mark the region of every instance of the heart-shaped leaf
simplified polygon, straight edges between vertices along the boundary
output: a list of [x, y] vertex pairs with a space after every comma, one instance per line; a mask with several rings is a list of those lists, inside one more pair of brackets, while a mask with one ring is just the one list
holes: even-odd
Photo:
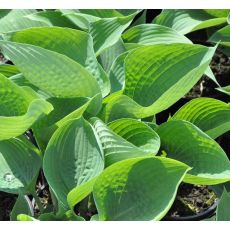
[[125, 119], [120, 119], [112, 122], [108, 124], [109, 128], [113, 130], [113, 132], [114, 132], [129, 142], [133, 144], [143, 150], [144, 152], [149, 153], [157, 153], [160, 147], [160, 139], [157, 133], [147, 125], [140, 121], [134, 119], [124, 118]]
[[[119, 161], [130, 158], [141, 157], [142, 157], [151, 153], [147, 152], [131, 143], [126, 140], [114, 132], [105, 124], [99, 119], [97, 118], [91, 118], [91, 122], [95, 130], [98, 135], [103, 148], [103, 150], [105, 157], [105, 165], [108, 166], [118, 161]], [[157, 152], [151, 151], [152, 155], [153, 154]]]
[[0, 190], [5, 192], [14, 193], [19, 193], [23, 194], [27, 193], [31, 193], [34, 188], [34, 184], [36, 181], [39, 170], [41, 166], [41, 159], [37, 151], [31, 143], [25, 139], [13, 138], [9, 140], [0, 141]]
[[162, 143], [161, 147], [166, 153], [168, 157], [178, 160], [187, 164], [193, 168], [186, 176], [184, 180], [185, 182], [195, 184], [205, 184], [209, 185], [221, 183], [225, 182], [230, 180], [230, 162], [227, 156], [220, 146], [211, 138], [194, 125], [186, 121], [176, 120], [167, 122], [159, 126], [156, 131], [159, 135]]
[[176, 43], [192, 43], [189, 39], [184, 36], [180, 34], [175, 30], [171, 28], [165, 26], [154, 24], [141, 24], [143, 25], [138, 25], [127, 30], [122, 36], [123, 39], [125, 43], [136, 43], [142, 45], [160, 44], [165, 43], [165, 44]]
[[163, 45], [158, 45], [144, 46], [130, 51], [125, 60], [125, 87], [123, 92], [117, 92], [104, 100], [104, 108], [101, 112], [101, 118], [107, 122], [112, 120], [126, 117], [135, 118], [142, 118], [154, 115], [168, 108], [189, 91], [201, 77], [207, 69], [216, 48], [208, 48], [200, 45], [184, 44], [165, 44]]
[[4, 41], [0, 41], [0, 45], [2, 48], [5, 55], [9, 57], [28, 80], [33, 84], [42, 90], [51, 94], [57, 97], [90, 97], [95, 95], [99, 93], [100, 89], [98, 84], [96, 80], [84, 67], [73, 60], [64, 55], [39, 47], [31, 45]]
[[109, 93], [110, 87], [109, 81], [107, 75], [97, 61], [94, 51], [93, 44], [93, 39], [89, 34], [82, 31], [72, 29], [68, 28], [52, 27], [43, 27], [41, 28], [32, 28], [11, 33], [5, 35], [4, 37], [10, 41], [29, 44], [37, 46], [53, 51], [63, 54], [70, 58], [74, 60], [84, 67], [94, 76], [98, 83], [101, 89], [103, 96], [105, 96]]
[[32, 9], [21, 9], [3, 10], [4, 9], [0, 10], [0, 33], [2, 33], [14, 31], [32, 27], [40, 27], [45, 25], [45, 24], [40, 22], [36, 22], [32, 21], [25, 17], [26, 16], [33, 13], [37, 12], [36, 10]]
[[173, 115], [172, 119], [175, 120], [184, 120], [188, 121], [192, 123], [208, 134], [208, 135], [214, 139], [221, 135], [230, 130], [230, 105], [221, 101], [215, 99], [209, 98], [198, 98], [193, 100], [192, 100], [186, 104], [177, 112]]
[[185, 174], [189, 170], [188, 166], [180, 162], [170, 159], [160, 157], [148, 157], [144, 158], [138, 158], [125, 160], [117, 163], [109, 167], [100, 175], [96, 181], [93, 189], [93, 193], [99, 216], [99, 220], [108, 220], [112, 221], [119, 220], [139, 220], [160, 220], [167, 212], [171, 206], [175, 198], [177, 189]]
[[187, 34], [187, 33], [201, 29], [219, 25], [227, 22], [227, 16], [230, 12], [230, 11], [224, 13], [224, 15], [221, 14], [216, 17], [218, 15], [214, 15], [216, 16], [210, 14], [204, 10], [181, 9], [179, 9], [171, 10], [173, 9], [166, 9], [168, 10], [163, 10], [163, 12], [158, 16], [154, 19], [154, 23], [170, 27], [182, 34]]
[[55, 131], [47, 147], [44, 158], [44, 172], [49, 184], [63, 207], [68, 207], [67, 200], [67, 194], [74, 188], [88, 181], [98, 175], [104, 169], [104, 163], [102, 150], [95, 132], [89, 123], [81, 117], [81, 118], [66, 123]]
[[3, 140], [18, 136], [22, 134], [34, 124], [38, 119], [52, 111], [53, 108], [51, 104], [42, 99], [37, 98], [39, 97], [31, 90], [32, 89], [19, 87], [10, 80], [0, 74], [0, 125], [0, 140]]

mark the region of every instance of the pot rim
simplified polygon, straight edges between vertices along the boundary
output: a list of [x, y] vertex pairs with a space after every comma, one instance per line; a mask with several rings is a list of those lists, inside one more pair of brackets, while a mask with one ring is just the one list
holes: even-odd
[[186, 216], [180, 217], [172, 217], [166, 216], [161, 220], [170, 221], [189, 221], [202, 220], [209, 217], [213, 216], [215, 212], [219, 202], [219, 199], [217, 199], [214, 203], [214, 204], [204, 211], [195, 215]]

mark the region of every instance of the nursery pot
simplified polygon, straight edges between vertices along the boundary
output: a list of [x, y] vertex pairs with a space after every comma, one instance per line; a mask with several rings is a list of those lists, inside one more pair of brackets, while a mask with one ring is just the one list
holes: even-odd
[[214, 204], [204, 211], [200, 213], [194, 215], [186, 216], [174, 217], [168, 216], [164, 217], [164, 219], [162, 220], [169, 221], [197, 221], [204, 220], [204, 219], [212, 217], [214, 215], [219, 201], [217, 200]]
[[169, 221], [192, 221], [203, 220], [212, 217], [215, 213], [218, 204], [218, 200], [217, 195], [212, 188], [204, 185], [194, 185], [190, 184], [182, 183], [177, 191], [177, 195], [173, 204], [171, 208], [163, 219]]

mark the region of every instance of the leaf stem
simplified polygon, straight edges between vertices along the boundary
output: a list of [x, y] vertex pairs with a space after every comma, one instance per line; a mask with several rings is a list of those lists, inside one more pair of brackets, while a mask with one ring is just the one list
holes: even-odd
[[33, 191], [32, 194], [35, 200], [36, 204], [37, 204], [40, 211], [41, 212], [45, 211], [44, 210], [44, 208], [40, 200], [40, 199], [37, 194], [36, 191]]

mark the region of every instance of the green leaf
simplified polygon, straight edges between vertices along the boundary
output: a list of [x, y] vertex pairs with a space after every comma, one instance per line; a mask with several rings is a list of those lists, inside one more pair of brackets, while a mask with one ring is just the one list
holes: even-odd
[[0, 141], [0, 190], [5, 192], [12, 193], [19, 193], [21, 194], [30, 193], [38, 174], [39, 170], [41, 166], [41, 159], [34, 147], [29, 141], [17, 138], [13, 138], [9, 140]]
[[79, 12], [86, 14], [89, 14], [97, 17], [104, 18], [119, 17], [130, 14], [131, 13], [135, 13], [133, 12], [129, 12], [126, 14], [123, 13], [125, 12], [119, 12], [119, 10], [111, 9], [105, 9], [107, 10], [99, 9], [79, 9]]
[[199, 98], [192, 100], [179, 109], [180, 110], [175, 113], [171, 119], [176, 120], [184, 120], [188, 121], [192, 123], [198, 127], [207, 134], [214, 139], [215, 139], [226, 132], [230, 130], [230, 105], [221, 101], [215, 99], [209, 98]]
[[95, 183], [95, 181], [97, 177], [94, 177], [94, 178], [78, 186], [77, 186], [71, 190], [68, 194], [67, 199], [69, 206], [73, 211], [75, 206], [75, 205], [82, 201], [85, 198], [93, 191], [93, 187]]
[[[188, 166], [180, 162], [171, 159], [155, 157], [147, 157], [143, 158], [138, 158], [125, 160], [112, 165], [106, 169], [104, 171], [95, 182], [93, 193], [99, 216], [99, 220], [119, 221], [124, 220], [138, 221], [149, 220], [160, 220], [167, 212], [170, 208], [175, 198], [178, 186], [184, 177], [185, 173], [189, 170]], [[164, 180], [164, 183], [159, 182]]]
[[[105, 124], [99, 119], [97, 118], [91, 118], [91, 122], [95, 130], [98, 135], [103, 148], [103, 150], [105, 157], [105, 165], [106, 167], [116, 162], [126, 159], [131, 158], [142, 157], [146, 155], [149, 155], [149, 153], [129, 142], [114, 132]], [[156, 155], [156, 153], [152, 151], [151, 153]]]
[[24, 214], [20, 214], [17, 216], [17, 220], [20, 221], [38, 221], [38, 220], [28, 215]]
[[71, 210], [70, 210], [66, 212], [65, 215], [64, 220], [73, 221], [84, 221], [86, 220], [82, 217], [77, 215]]
[[38, 22], [36, 22], [32, 21], [25, 17], [26, 16], [28, 15], [36, 12], [36, 10], [32, 9], [14, 9], [10, 10], [2, 9], [0, 11], [0, 33], [2, 33], [19, 30], [27, 28], [34, 27], [44, 26], [45, 24]]
[[41, 47], [58, 53], [63, 54], [77, 62], [84, 67], [94, 76], [98, 83], [101, 89], [103, 96], [106, 96], [110, 90], [110, 86], [108, 77], [98, 62], [95, 55], [93, 47], [93, 39], [89, 34], [82, 31], [72, 29], [68, 28], [52, 27], [44, 27], [40, 28], [33, 28], [15, 32], [7, 34], [3, 37], [13, 42], [24, 43], [33, 45]]
[[23, 86], [22, 87], [25, 88], [24, 86], [26, 86], [26, 88], [31, 88], [34, 92], [36, 92], [39, 97], [46, 100], [51, 97], [53, 96], [48, 93], [46, 93], [38, 88], [38, 87], [35, 86], [26, 79], [23, 75], [24, 74], [19, 73], [19, 74], [14, 75], [8, 78], [11, 80], [11, 81], [19, 86]]
[[230, 11], [230, 9], [204, 9], [204, 11], [208, 13], [208, 14], [213, 16], [214, 17], [219, 17], [217, 18], [223, 17], [227, 17], [229, 15]]
[[122, 36], [123, 39], [125, 43], [136, 43], [142, 45], [146, 45], [161, 44], [166, 43], [164, 44], [177, 43], [192, 43], [189, 39], [184, 36], [180, 34], [175, 30], [171, 28], [169, 28], [165, 26], [154, 24], [141, 24], [143, 25], [138, 25], [127, 30]]
[[17, 199], [16, 203], [15, 203], [10, 215], [10, 219], [11, 221], [15, 221], [17, 220], [17, 216], [20, 214], [33, 215], [33, 208], [32, 210], [28, 202], [30, 202], [29, 198], [27, 197], [29, 196], [19, 195]]
[[94, 42], [94, 48], [97, 55], [99, 55], [102, 51], [111, 46], [115, 44], [119, 39], [122, 33], [131, 23], [136, 14], [137, 13], [135, 13], [128, 16], [123, 17], [111, 18], [101, 19], [97, 21], [90, 23], [89, 31], [93, 38]]
[[46, 147], [51, 137], [57, 128], [60, 127], [70, 120], [72, 120], [80, 117], [84, 114], [85, 117], [89, 117], [94, 116], [97, 114], [101, 107], [101, 95], [99, 94], [91, 98], [50, 98], [46, 100], [53, 105], [54, 109], [51, 113], [39, 120], [33, 127], [33, 131], [39, 146], [41, 150], [45, 150]]
[[217, 88], [218, 91], [225, 93], [228, 95], [230, 95], [230, 84], [229, 86], [221, 87], [222, 88]]
[[40, 215], [38, 219], [41, 221], [84, 221], [84, 218], [76, 215], [70, 210], [66, 212], [59, 215], [56, 215], [52, 212], [48, 213], [44, 213]]
[[100, 92], [100, 88], [95, 79], [84, 67], [68, 57], [58, 53], [39, 47], [31, 45], [4, 41], [0, 41], [0, 46], [2, 47], [4, 54], [10, 58], [18, 68], [25, 77], [27, 79], [34, 85], [46, 92], [52, 94], [57, 97], [90, 97], [95, 95]]
[[212, 35], [209, 39], [209, 42], [218, 43], [220, 42], [220, 48], [228, 57], [230, 54], [230, 25], [228, 25], [226, 26], [221, 29], [217, 31], [213, 34]]
[[[123, 35], [123, 39], [126, 43], [126, 46], [129, 45], [129, 49], [137, 48], [144, 45], [165, 44], [179, 43], [183, 43], [192, 44], [192, 42], [187, 38], [183, 35], [180, 34], [175, 30], [171, 28], [160, 25], [154, 24], [142, 24], [144, 25], [140, 25], [133, 27], [125, 32]], [[208, 77], [214, 81], [217, 85], [219, 85], [211, 69], [210, 70], [209, 66], [205, 73]]]
[[100, 20], [100, 17], [98, 17], [88, 14], [80, 13], [79, 10], [69, 10], [63, 9], [65, 10], [59, 10], [64, 14], [62, 15], [68, 18], [68, 19], [78, 27], [85, 31], [88, 31], [89, 29], [90, 23], [92, 23], [96, 21]]
[[98, 175], [103, 170], [104, 166], [103, 154], [95, 132], [89, 123], [81, 117], [81, 118], [69, 122], [57, 129], [50, 140], [45, 153], [43, 166], [45, 175], [50, 186], [60, 202], [64, 207], [68, 207], [67, 200], [67, 195], [73, 188], [86, 182]]
[[111, 93], [121, 90], [124, 88], [125, 80], [125, 76], [124, 61], [126, 57], [128, 54], [128, 52], [127, 52], [120, 54], [115, 60], [113, 63], [109, 72], [109, 76], [111, 84]]
[[16, 66], [7, 64], [1, 64], [0, 67], [0, 74], [1, 74], [7, 77], [10, 77], [19, 73], [20, 73], [17, 68]]
[[52, 111], [53, 108], [51, 104], [42, 99], [38, 99], [37, 95], [34, 94], [31, 89], [19, 87], [10, 80], [0, 74], [0, 125], [0, 140], [3, 140], [18, 136], [22, 134], [34, 124], [38, 119]]
[[156, 24], [163, 25], [171, 28], [177, 31], [182, 34], [186, 34], [197, 30], [206, 28], [219, 25], [224, 24], [227, 22], [227, 16], [220, 15], [220, 17], [215, 17], [209, 14], [203, 10], [182, 9], [178, 9], [172, 10], [173, 9], [169, 9], [167, 10], [163, 10], [161, 14], [155, 18], [153, 22]]
[[116, 120], [108, 124], [108, 127], [114, 132], [129, 142], [143, 150], [144, 152], [149, 153], [157, 153], [160, 147], [160, 139], [157, 133], [147, 125], [144, 123], [140, 121], [133, 119], [126, 118], [122, 119]]
[[216, 215], [217, 221], [230, 221], [230, 213], [229, 209], [230, 203], [230, 195], [226, 190], [225, 188], [224, 190], [219, 203], [217, 209], [217, 213]]
[[99, 221], [99, 217], [98, 214], [96, 214], [92, 216], [90, 220], [91, 221]]
[[159, 126], [159, 127], [156, 131], [159, 135], [161, 139], [161, 149], [167, 153], [167, 157], [169, 157], [185, 163], [192, 167], [192, 170], [186, 175], [184, 180], [186, 183], [208, 185], [216, 184], [225, 182], [230, 180], [230, 163], [227, 156], [220, 146], [211, 138], [194, 125], [186, 121], [174, 120], [165, 123]]
[[101, 118], [107, 122], [112, 120], [126, 117], [135, 118], [145, 118], [156, 114], [168, 108], [177, 101], [191, 89], [201, 77], [207, 69], [210, 62], [215, 51], [215, 48], [208, 48], [200, 45], [184, 44], [166, 44], [162, 45], [156, 45], [144, 46], [130, 51], [125, 60], [125, 88], [122, 96], [122, 92], [117, 92], [104, 100], [104, 107], [101, 113]]
[[29, 105], [36, 97], [33, 93], [29, 91], [24, 88], [20, 87], [15, 84], [10, 80], [4, 76], [0, 74], [0, 82], [1, 86], [0, 91], [0, 109], [1, 107], [0, 114], [2, 116], [7, 116], [5, 117], [12, 116], [18, 116], [24, 114], [27, 110]]
[[78, 26], [84, 30], [88, 31], [92, 35], [94, 42], [94, 47], [97, 56], [102, 53], [102, 51], [109, 47], [113, 46], [120, 38], [122, 33], [131, 23], [133, 19], [139, 11], [135, 11], [125, 17], [120, 13], [114, 10], [109, 10], [106, 12], [103, 10], [61, 10], [64, 14], [67, 17]]
[[214, 53], [215, 49], [197, 45], [185, 44], [173, 44], [169, 45], [156, 45], [141, 47], [130, 52], [125, 60], [125, 70], [126, 74], [124, 94], [132, 98], [138, 103], [143, 106], [149, 106], [153, 104], [153, 107], [159, 112], [169, 107], [163, 104], [169, 104], [171, 105], [184, 95], [200, 78], [207, 67]]
[[39, 22], [46, 25], [47, 26], [51, 26], [49, 27], [56, 26], [72, 28], [75, 28], [76, 30], [77, 26], [66, 17], [62, 15], [63, 14], [59, 11], [39, 11], [41, 12], [36, 12], [32, 14], [27, 15], [26, 18], [27, 18], [33, 21], [38, 22]]
[[[112, 65], [117, 57], [121, 54], [126, 51], [124, 44], [122, 40], [123, 39], [119, 39], [115, 44], [111, 46], [106, 49], [100, 54], [99, 59], [104, 69], [107, 73], [110, 71]], [[112, 83], [111, 85], [113, 86]]]

